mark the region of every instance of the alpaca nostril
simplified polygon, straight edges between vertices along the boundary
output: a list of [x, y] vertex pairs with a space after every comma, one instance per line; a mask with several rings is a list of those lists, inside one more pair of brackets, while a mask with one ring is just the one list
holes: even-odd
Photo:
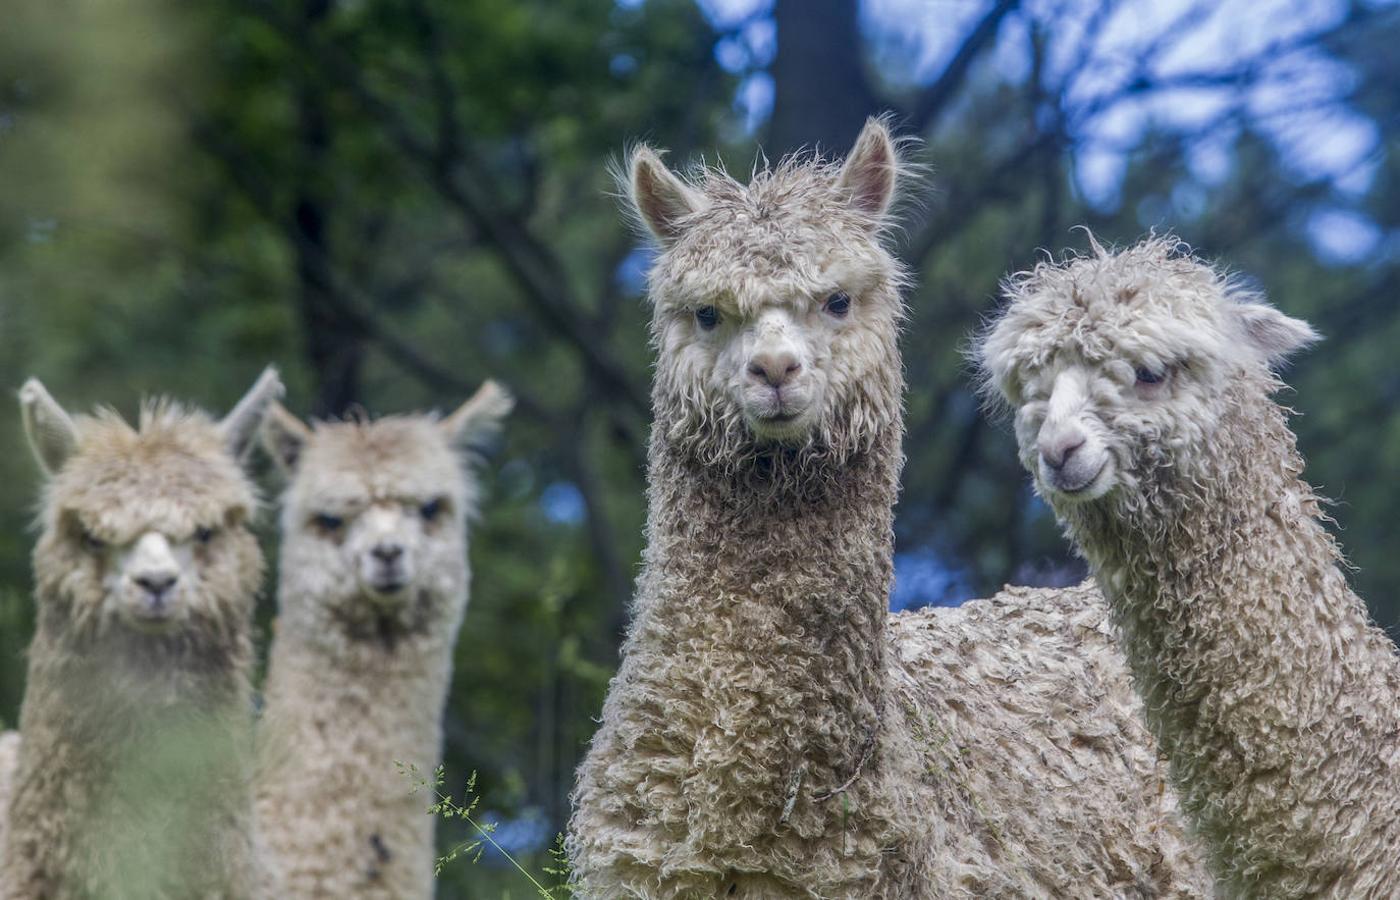
[[391, 564], [397, 561], [403, 555], [403, 549], [401, 545], [393, 544], [378, 544], [372, 550], [372, 555], [385, 564]]
[[802, 368], [795, 355], [789, 352], [761, 353], [752, 357], [747, 367], [748, 374], [763, 381], [771, 387], [781, 387], [790, 381]]
[[1041, 457], [1047, 466], [1054, 470], [1060, 470], [1074, 453], [1085, 443], [1084, 434], [1074, 433], [1060, 437], [1056, 441], [1042, 442], [1040, 448]]
[[149, 593], [152, 597], [159, 598], [168, 592], [178, 582], [178, 575], [172, 574], [148, 574], [134, 578], [135, 583]]

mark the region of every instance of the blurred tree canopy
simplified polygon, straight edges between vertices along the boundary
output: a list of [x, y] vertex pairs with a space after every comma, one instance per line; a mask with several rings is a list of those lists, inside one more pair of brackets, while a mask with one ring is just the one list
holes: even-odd
[[[1082, 574], [1017, 464], [1008, 429], [983, 415], [960, 356], [966, 338], [995, 303], [997, 279], [1051, 251], [1087, 245], [1079, 224], [1116, 243], [1167, 228], [1250, 279], [1284, 310], [1311, 320], [1330, 338], [1288, 374], [1311, 479], [1330, 495], [1358, 586], [1384, 624], [1400, 622], [1400, 565], [1392, 511], [1400, 502], [1400, 74], [1400, 7], [1380, 2], [1072, 0], [458, 0], [220, 0], [192, 6], [161, 0], [14, 0], [0, 43], [0, 385], [37, 373], [72, 410], [108, 402], [130, 415], [142, 394], [167, 393], [222, 411], [270, 360], [283, 368], [293, 410], [315, 416], [452, 407], [489, 376], [509, 384], [522, 402], [483, 478], [491, 489], [471, 543], [474, 583], [447, 720], [449, 773], [479, 772], [485, 805], [513, 824], [512, 839], [531, 851], [564, 825], [572, 777], [612, 670], [641, 546], [649, 361], [642, 283], [649, 252], [620, 214], [608, 168], [634, 140], [668, 148], [675, 165], [705, 160], [747, 173], [761, 145], [769, 157], [810, 145], [841, 154], [868, 115], [889, 110], [929, 176], [910, 188], [899, 252], [917, 275], [904, 349], [910, 387], [905, 488], [899, 512], [896, 606], [957, 602], [1010, 581], [1064, 583]], [[28, 526], [41, 483], [13, 417], [0, 456], [0, 720], [13, 723], [23, 690], [23, 650], [31, 630]], [[452, 870], [444, 896], [484, 896], [480, 872]], [[271, 515], [260, 523], [270, 553], [277, 543]], [[273, 615], [270, 583], [259, 620]]]

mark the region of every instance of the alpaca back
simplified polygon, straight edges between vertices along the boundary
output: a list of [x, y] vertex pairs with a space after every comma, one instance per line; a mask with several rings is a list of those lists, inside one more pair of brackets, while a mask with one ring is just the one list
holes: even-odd
[[1122, 655], [1113, 644], [1105, 601], [1091, 582], [1069, 589], [1009, 588], [989, 599], [892, 616], [890, 670], [895, 701], [938, 798], [935, 807], [948, 822], [949, 891], [964, 896], [1209, 897], [1212, 893], [1202, 854], [1186, 832], [1155, 744], [1141, 720], [1141, 709]]

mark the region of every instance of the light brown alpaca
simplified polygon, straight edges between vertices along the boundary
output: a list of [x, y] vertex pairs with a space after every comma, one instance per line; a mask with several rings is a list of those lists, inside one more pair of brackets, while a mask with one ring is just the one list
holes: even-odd
[[283, 498], [278, 618], [270, 656], [257, 788], [258, 819], [290, 900], [428, 900], [434, 891], [434, 818], [425, 811], [433, 798], [417, 793], [395, 764], [413, 765], [429, 779], [441, 757], [443, 708], [452, 672], [452, 652], [468, 598], [467, 524], [477, 511], [477, 480], [471, 469], [480, 443], [496, 432], [513, 404], [507, 392], [490, 381], [453, 414], [442, 420], [432, 416], [393, 416], [370, 422], [319, 422], [310, 429], [278, 406], [265, 429], [265, 443], [290, 480]]
[[145, 405], [136, 429], [111, 412], [71, 419], [35, 379], [20, 391], [25, 429], [48, 481], [34, 561], [37, 608], [4, 845], [0, 847], [0, 898], [7, 900], [188, 900], [192, 898], [244, 899], [263, 895], [251, 814], [252, 715], [249, 677], [252, 655], [249, 618], [265, 567], [248, 523], [258, 506], [254, 491], [239, 463], [282, 384], [270, 369], [226, 418], [217, 423], [203, 414], [165, 402]]
[[650, 453], [647, 543], [629, 634], [589, 752], [580, 769], [567, 843], [581, 895], [588, 898], [860, 898], [1205, 896], [1209, 888], [1194, 849], [1187, 844], [1118, 656], [1102, 628], [1102, 600], [1095, 591], [1024, 592], [957, 611], [892, 617], [887, 613], [893, 550], [892, 520], [901, 463], [903, 375], [897, 343], [904, 273], [882, 242], [900, 163], [889, 133], [879, 121], [868, 124], [844, 166], [788, 160], [744, 186], [715, 171], [688, 185], [643, 147], [631, 156], [629, 196], [662, 248], [650, 278], [657, 363]]

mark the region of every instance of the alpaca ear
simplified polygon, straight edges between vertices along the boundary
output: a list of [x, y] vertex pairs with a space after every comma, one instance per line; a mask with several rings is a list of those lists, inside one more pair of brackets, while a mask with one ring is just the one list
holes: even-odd
[[454, 448], [464, 452], [473, 452], [492, 440], [501, 430], [504, 419], [514, 407], [515, 400], [506, 389], [493, 380], [487, 380], [472, 397], [439, 423]]
[[1305, 321], [1287, 316], [1272, 306], [1262, 302], [1239, 302], [1231, 308], [1247, 342], [1257, 350], [1270, 368], [1282, 364], [1292, 354], [1320, 340], [1322, 336]]
[[285, 389], [275, 368], [269, 365], [263, 372], [253, 386], [219, 424], [227, 449], [234, 458], [241, 461], [249, 451], [271, 405], [285, 393]]
[[71, 418], [53, 398], [37, 378], [29, 378], [20, 389], [19, 396], [23, 426], [32, 451], [44, 472], [49, 475], [57, 474], [76, 447], [76, 428]]
[[279, 403], [273, 402], [269, 407], [261, 429], [262, 445], [281, 471], [289, 475], [295, 472], [304, 448], [311, 435], [311, 429]]
[[705, 206], [703, 198], [666, 167], [659, 155], [649, 147], [643, 145], [636, 148], [632, 153], [628, 168], [629, 197], [639, 218], [662, 246], [668, 246], [678, 239], [685, 227], [685, 220]]
[[884, 120], [880, 118], [870, 118], [857, 139], [854, 147], [844, 163], [837, 181], [838, 188], [845, 192], [852, 207], [878, 221], [888, 212], [894, 197], [898, 168], [898, 158], [893, 139]]

